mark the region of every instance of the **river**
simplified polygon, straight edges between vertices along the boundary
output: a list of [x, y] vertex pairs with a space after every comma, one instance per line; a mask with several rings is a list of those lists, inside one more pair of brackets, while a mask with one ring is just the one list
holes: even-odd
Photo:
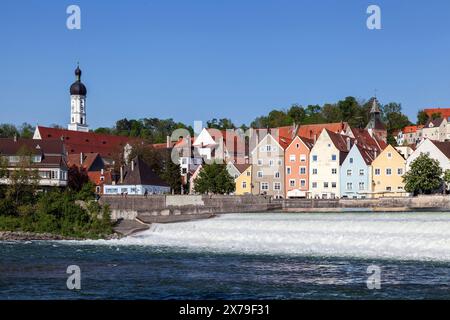
[[[70, 241], [0, 242], [0, 299], [424, 299], [450, 299], [450, 213], [413, 212], [403, 213], [373, 213], [353, 212], [349, 213], [284, 214], [279, 213], [245, 214], [228, 214], [212, 219], [170, 224], [154, 224], [149, 231], [118, 240]], [[78, 265], [81, 271], [81, 290], [69, 290], [65, 284], [68, 276], [66, 272], [68, 265]], [[370, 268], [379, 270], [380, 289], [368, 289], [367, 280], [372, 274], [367, 272]]]

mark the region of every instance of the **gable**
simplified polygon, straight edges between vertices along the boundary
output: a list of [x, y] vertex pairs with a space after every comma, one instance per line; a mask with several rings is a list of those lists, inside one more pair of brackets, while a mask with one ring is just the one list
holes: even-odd
[[[193, 145], [198, 147], [202, 146], [206, 146], [215, 145], [217, 144], [209, 132], [206, 128], [203, 128], [203, 129], [194, 141]], [[219, 130], [216, 131], [220, 132]]]
[[256, 146], [252, 151], [251, 153], [253, 154], [256, 152], [262, 152], [264, 151], [260, 151], [260, 148], [265, 146], [266, 145], [270, 145], [275, 146], [278, 148], [274, 151], [271, 152], [281, 153], [285, 150], [282, 147], [274, 137], [269, 133], [256, 145]]

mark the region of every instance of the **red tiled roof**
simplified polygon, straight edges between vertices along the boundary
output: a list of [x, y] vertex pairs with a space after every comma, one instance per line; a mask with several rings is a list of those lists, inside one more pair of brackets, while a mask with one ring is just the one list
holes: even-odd
[[90, 153], [98, 153], [103, 157], [107, 158], [113, 156], [115, 153], [122, 152], [123, 147], [129, 142], [137, 142], [139, 139], [121, 136], [117, 136], [104, 134], [99, 134], [91, 132], [82, 132], [63, 129], [53, 128], [38, 126], [37, 129], [39, 132], [42, 140], [57, 139], [63, 139], [66, 149], [69, 154]]
[[383, 141], [376, 138], [372, 137], [368, 131], [368, 130], [356, 128], [351, 128], [351, 132], [352, 132], [354, 137], [358, 144], [359, 146], [360, 144], [363, 148], [370, 149], [368, 150], [374, 149], [378, 150], [378, 152], [386, 147], [386, 145]]
[[304, 125], [300, 125], [297, 131], [297, 135], [303, 137], [311, 139], [317, 138], [321, 133], [323, 129], [327, 129], [328, 131], [336, 133], [340, 133], [342, 131], [347, 129], [348, 125], [346, 122], [341, 122], [337, 123], [332, 123], [316, 124]]
[[90, 181], [94, 183], [96, 186], [100, 186], [104, 184], [111, 184], [112, 182], [111, 172], [109, 171], [104, 171], [103, 175], [104, 179], [103, 182], [101, 179], [102, 175], [100, 171], [92, 171], [87, 173]]
[[424, 109], [424, 112], [430, 117], [432, 117], [433, 114], [437, 114], [440, 113], [441, 115], [441, 117], [446, 118], [446, 119], [450, 117], [450, 108], [427, 108], [429, 109]]
[[420, 126], [407, 126], [404, 128], [403, 128], [402, 132], [405, 134], [410, 133], [414, 133], [418, 131], [416, 130], [419, 130], [425, 126], [421, 125], [418, 125]]
[[251, 166], [251, 164], [233, 164], [235, 167], [241, 174]]
[[[83, 165], [82, 163], [83, 168], [84, 168], [89, 171], [90, 168], [95, 161], [99, 155], [98, 153], [89, 153], [87, 154], [83, 154]], [[81, 154], [69, 154], [67, 157], [67, 162], [69, 167], [73, 166], [74, 165], [78, 167], [79, 167], [81, 166], [80, 162], [81, 158]]]

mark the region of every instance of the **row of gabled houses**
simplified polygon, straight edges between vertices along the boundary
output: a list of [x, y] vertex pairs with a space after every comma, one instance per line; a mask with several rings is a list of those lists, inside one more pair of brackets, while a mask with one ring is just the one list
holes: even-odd
[[[444, 170], [449, 168], [450, 141], [450, 110], [429, 110], [431, 118], [424, 127], [407, 127], [397, 135], [398, 148], [387, 144], [387, 133], [376, 98], [372, 99], [369, 124], [364, 128], [352, 128], [345, 122], [321, 124], [295, 125], [275, 128], [250, 129], [245, 132], [238, 130], [221, 130], [204, 128], [191, 137], [189, 133], [168, 137], [166, 143], [150, 145], [140, 139], [89, 132], [86, 104], [87, 89], [81, 81], [81, 71], [78, 66], [75, 72], [76, 80], [70, 87], [70, 122], [67, 129], [37, 126], [32, 139], [0, 139], [0, 155], [7, 164], [6, 174], [0, 177], [0, 184], [9, 184], [11, 172], [19, 167], [23, 156], [22, 151], [26, 148], [31, 167], [37, 171], [40, 177], [39, 183], [42, 188], [63, 187], [68, 185], [73, 171], [85, 172], [90, 181], [94, 183], [97, 194], [126, 195], [162, 194], [171, 192], [170, 188], [141, 158], [128, 159], [135, 144], [171, 153], [173, 161], [179, 164], [183, 187], [181, 193], [195, 193], [195, 182], [205, 163], [213, 161], [226, 164], [229, 173], [235, 180], [237, 194], [262, 194], [280, 198], [359, 198], [406, 195], [402, 178], [412, 161], [421, 153], [425, 153], [438, 160]], [[442, 117], [434, 117], [439, 112]]]

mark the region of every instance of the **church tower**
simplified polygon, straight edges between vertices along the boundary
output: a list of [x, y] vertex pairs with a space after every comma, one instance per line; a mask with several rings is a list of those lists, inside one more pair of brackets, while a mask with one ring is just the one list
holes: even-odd
[[385, 141], [383, 142], [387, 142], [387, 130], [385, 125], [382, 120], [381, 115], [381, 110], [380, 110], [378, 101], [376, 97], [372, 97], [372, 106], [371, 108], [369, 121], [367, 126], [366, 127], [372, 137], [376, 136], [379, 139]]
[[73, 131], [77, 131], [88, 132], [89, 128], [87, 124], [86, 115], [86, 100], [87, 90], [85, 86], [81, 81], [81, 77], [82, 73], [78, 65], [75, 71], [76, 81], [72, 84], [70, 88], [71, 106], [71, 113], [70, 124], [68, 125], [68, 129]]

